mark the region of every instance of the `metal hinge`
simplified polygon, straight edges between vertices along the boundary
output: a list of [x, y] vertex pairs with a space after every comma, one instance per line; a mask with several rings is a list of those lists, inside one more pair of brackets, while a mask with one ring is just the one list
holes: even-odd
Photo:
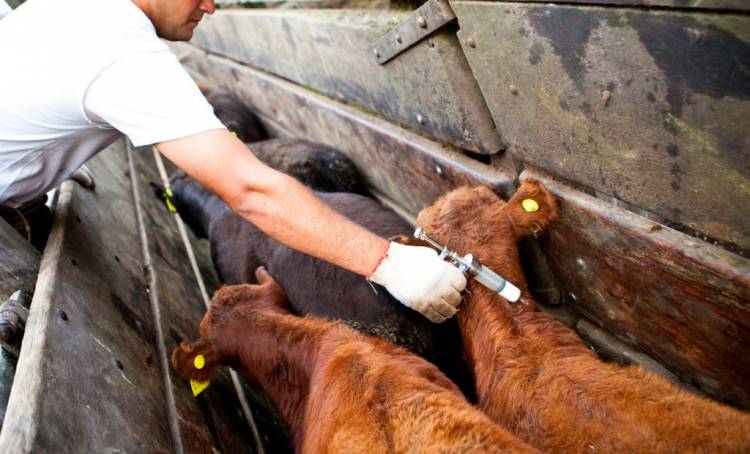
[[429, 0], [402, 22], [391, 30], [374, 45], [373, 52], [379, 64], [383, 65], [409, 48], [456, 18], [454, 13], [447, 0]]

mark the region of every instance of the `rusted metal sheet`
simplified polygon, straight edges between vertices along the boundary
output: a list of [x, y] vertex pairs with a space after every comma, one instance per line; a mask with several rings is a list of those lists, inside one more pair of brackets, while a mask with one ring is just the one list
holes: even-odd
[[[364, 174], [368, 184], [413, 215], [448, 190], [461, 185], [488, 184], [506, 195], [512, 184], [512, 178], [501, 172], [467, 157], [450, 147], [433, 142], [378, 118], [304, 89], [278, 78], [220, 57], [208, 55], [195, 48], [192, 57], [184, 58], [184, 63], [198, 78], [220, 86], [232, 92], [263, 116], [274, 119], [295, 136], [328, 144], [338, 148], [349, 155]], [[173, 45], [173, 50], [179, 55], [187, 55], [191, 47], [184, 45]]]
[[640, 6], [653, 7], [686, 8], [717, 10], [750, 10], [750, 4], [745, 0], [498, 0], [512, 3], [533, 2], [551, 4], [557, 3], [562, 4], [607, 5], [614, 5], [640, 7]]
[[415, 45], [382, 67], [373, 54], [372, 45], [389, 30], [408, 16], [405, 12], [325, 10], [306, 11], [290, 10], [234, 10], [217, 12], [196, 30], [192, 43], [208, 51], [228, 57], [306, 86], [340, 100], [357, 105], [430, 136], [468, 150], [488, 154], [497, 152], [502, 146], [491, 117], [453, 31], [442, 30]]
[[[124, 141], [120, 141], [92, 161], [89, 166], [98, 182], [93, 192], [71, 182], [63, 183], [51, 233], [42, 262], [0, 440], [0, 452], [213, 452], [217, 448], [239, 453], [249, 449], [242, 443], [244, 426], [230, 424], [237, 414], [220, 410], [233, 408], [229, 401], [209, 403], [215, 408], [207, 414], [198, 409], [200, 402], [184, 397], [183, 386], [175, 385], [176, 405], [170, 406], [160, 365], [162, 361], [156, 342], [162, 322], [156, 319], [148, 297], [158, 292], [173, 305], [181, 304], [182, 312], [174, 323], [199, 320], [204, 308], [191, 305], [191, 282], [187, 273], [179, 274], [178, 254], [170, 250], [172, 238], [152, 239], [158, 258], [146, 269], [164, 276], [159, 281], [145, 279], [139, 240], [138, 218]], [[144, 206], [148, 226], [157, 215]], [[153, 226], [150, 233], [171, 233]], [[164, 312], [171, 315], [173, 306], [164, 304]], [[218, 379], [215, 390], [227, 389]], [[144, 178], [136, 176], [135, 181], [143, 182]]]
[[651, 212], [686, 232], [691, 232], [746, 255], [750, 252], [750, 134], [747, 120], [750, 116], [750, 15], [689, 13], [673, 11], [454, 1], [452, 5], [460, 23], [459, 37], [499, 129], [514, 157], [558, 176]]
[[605, 203], [539, 174], [525, 171], [520, 179], [533, 177], [542, 181], [561, 199], [561, 215], [545, 235], [544, 242], [553, 269], [566, 289], [568, 302], [611, 334], [645, 352], [665, 366], [683, 381], [714, 397], [746, 409], [750, 407], [750, 358], [747, 354], [747, 346], [750, 341], [750, 260]]

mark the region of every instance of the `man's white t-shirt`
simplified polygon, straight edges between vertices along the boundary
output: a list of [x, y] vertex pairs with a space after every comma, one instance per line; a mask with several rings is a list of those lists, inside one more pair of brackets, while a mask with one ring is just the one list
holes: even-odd
[[0, 19], [9, 14], [12, 10], [5, 0], [0, 0]]
[[137, 146], [158, 143], [224, 127], [214, 114], [212, 109], [177, 59], [157, 36], [154, 27], [142, 11], [129, 0], [29, 0], [0, 21], [0, 206], [17, 207], [57, 186], [91, 157], [125, 134]]

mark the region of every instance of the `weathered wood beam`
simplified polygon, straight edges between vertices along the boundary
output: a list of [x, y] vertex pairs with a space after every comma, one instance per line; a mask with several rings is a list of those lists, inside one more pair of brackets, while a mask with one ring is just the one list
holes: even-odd
[[586, 195], [537, 172], [525, 171], [520, 179], [538, 178], [561, 199], [561, 216], [544, 237], [544, 244], [552, 267], [565, 289], [568, 300], [579, 311], [618, 338], [653, 357], [685, 382], [714, 397], [750, 409], [750, 359], [745, 351], [750, 338], [750, 260], [741, 257]]
[[451, 2], [460, 24], [460, 40], [499, 129], [513, 157], [557, 176], [624, 201], [658, 216], [671, 224], [750, 257], [750, 130], [746, 124], [750, 113], [750, 15], [694, 12], [520, 3], [455, 1]]
[[[175, 387], [178, 405], [169, 411], [158, 351], [155, 345], [158, 324], [149, 302], [149, 290], [159, 292], [168, 299], [172, 285], [182, 285], [176, 301], [184, 304], [182, 319], [199, 319], [203, 309], [189, 305], [189, 275], [171, 275], [172, 283], [148, 287], [144, 274], [131, 180], [124, 141], [120, 141], [89, 163], [97, 182], [95, 193], [72, 182], [65, 182], [61, 188], [51, 234], [43, 257], [0, 441], [0, 452], [184, 452], [211, 452], [212, 446], [243, 447], [241, 442], [229, 443], [211, 433], [228, 425], [229, 414], [215, 418], [211, 428], [206, 426], [197, 401], [179, 398], [184, 387]], [[171, 239], [165, 238], [155, 255], [161, 253], [172, 266], [179, 266], [166, 248]], [[241, 438], [240, 432], [231, 431], [230, 439]], [[165, 269], [157, 259], [153, 269]]]
[[601, 328], [584, 318], [580, 318], [575, 325], [576, 331], [588, 345], [591, 345], [598, 355], [606, 360], [615, 361], [625, 365], [637, 365], [662, 376], [672, 383], [679, 386], [685, 385], [672, 373], [659, 363], [641, 352], [635, 350], [630, 346], [624, 343]]
[[485, 184], [496, 188], [499, 192], [507, 194], [513, 183], [508, 175], [465, 156], [454, 148], [431, 141], [388, 122], [268, 74], [221, 57], [210, 55], [192, 46], [180, 44], [172, 47], [176, 54], [181, 56], [185, 65], [199, 78], [231, 91], [256, 111], [282, 125], [286, 131], [298, 137], [329, 144], [338, 148], [349, 155], [368, 180], [368, 184], [376, 188], [384, 195], [414, 215], [445, 192], [458, 186]]
[[476, 152], [490, 154], [503, 148], [491, 117], [452, 28], [441, 29], [381, 67], [373, 52], [373, 44], [391, 28], [408, 17], [408, 13], [393, 11], [299, 10], [256, 10], [220, 11], [204, 20], [191, 42], [203, 49], [255, 67], [376, 113], [421, 133]]

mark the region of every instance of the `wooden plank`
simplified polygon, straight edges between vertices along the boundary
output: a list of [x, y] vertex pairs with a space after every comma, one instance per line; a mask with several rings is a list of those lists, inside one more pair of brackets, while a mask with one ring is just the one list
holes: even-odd
[[515, 158], [591, 189], [622, 200], [661, 217], [669, 223], [746, 255], [750, 253], [750, 132], [747, 123], [750, 112], [750, 15], [689, 13], [673, 11], [454, 1], [452, 5], [460, 23], [459, 37], [499, 129]]
[[538, 3], [555, 4], [611, 5], [627, 6], [636, 7], [657, 7], [680, 8], [715, 10], [728, 10], [745, 11], [750, 10], [750, 4], [745, 0], [494, 0], [499, 2], [514, 3], [534, 2]]
[[373, 44], [391, 28], [407, 17], [409, 13], [396, 11], [296, 10], [236, 10], [220, 11], [204, 20], [191, 42], [201, 48], [255, 67], [376, 113], [421, 133], [472, 151], [488, 154], [497, 152], [502, 146], [491, 117], [453, 31], [449, 28], [437, 32], [385, 65], [379, 65], [372, 49]]
[[63, 182], [50, 238], [42, 262], [4, 425], [0, 438], [0, 452], [108, 452], [125, 451], [172, 452], [172, 447], [160, 374], [154, 358], [153, 336], [154, 328], [140, 264], [140, 251], [134, 244], [138, 239], [126, 167], [124, 148], [120, 142], [91, 162], [90, 168], [97, 179], [96, 192], [90, 192], [71, 182]]
[[572, 189], [544, 175], [526, 170], [520, 179], [533, 177], [542, 181], [561, 201], [561, 215], [545, 235], [544, 242], [552, 268], [565, 287], [569, 302], [587, 317], [616, 337], [653, 357], [685, 382], [714, 397], [746, 409], [750, 407], [750, 358], [745, 351], [750, 338], [750, 260], [693, 238]]
[[575, 330], [598, 355], [606, 360], [618, 362], [625, 365], [633, 364], [658, 374], [662, 376], [672, 383], [679, 386], [686, 386], [676, 376], [659, 363], [641, 352], [637, 351], [594, 324], [584, 318], [580, 318], [576, 323]]
[[368, 184], [409, 212], [415, 214], [445, 192], [460, 185], [487, 184], [505, 195], [512, 186], [512, 178], [505, 173], [466, 157], [454, 148], [431, 141], [376, 117], [307, 90], [278, 78], [220, 57], [209, 55], [189, 45], [171, 45], [176, 54], [185, 56], [192, 51], [192, 56], [183, 59], [185, 65], [199, 78], [229, 90], [262, 115], [274, 119], [295, 136], [331, 145], [348, 154], [364, 174]]

